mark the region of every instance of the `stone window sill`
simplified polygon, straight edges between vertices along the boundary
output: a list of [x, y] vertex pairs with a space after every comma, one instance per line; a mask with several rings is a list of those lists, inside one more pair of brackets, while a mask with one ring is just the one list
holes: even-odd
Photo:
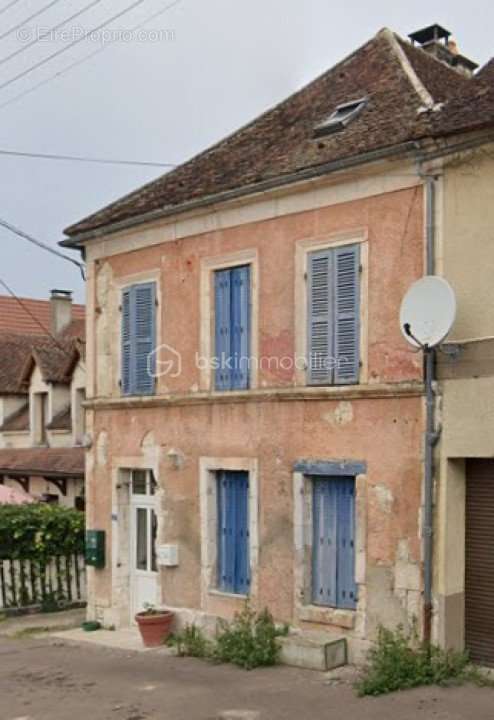
[[236, 599], [241, 601], [245, 601], [249, 599], [249, 596], [244, 594], [227, 593], [216, 589], [210, 589], [207, 593], [211, 596], [223, 598]]
[[331, 625], [350, 630], [354, 629], [355, 621], [356, 611], [311, 605], [307, 605], [299, 608], [298, 616], [300, 621], [314, 623]]

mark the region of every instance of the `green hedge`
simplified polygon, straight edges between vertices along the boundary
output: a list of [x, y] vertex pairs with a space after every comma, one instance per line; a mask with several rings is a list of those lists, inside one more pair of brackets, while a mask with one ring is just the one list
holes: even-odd
[[84, 527], [85, 523], [84, 514], [78, 511], [57, 506], [37, 504], [14, 506], [0, 504], [0, 559], [12, 559], [31, 560], [43, 563], [52, 557], [84, 553]]

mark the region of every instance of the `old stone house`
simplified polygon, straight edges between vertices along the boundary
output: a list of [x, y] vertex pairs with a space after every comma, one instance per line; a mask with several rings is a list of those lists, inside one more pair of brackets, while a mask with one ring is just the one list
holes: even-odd
[[[462, 264], [461, 236], [448, 261], [445, 235], [454, 205], [455, 181], [449, 178], [471, 147], [485, 144], [485, 129], [494, 118], [491, 88], [471, 75], [476, 65], [458, 53], [447, 32], [435, 25], [405, 41], [385, 28], [347, 58], [275, 108], [179, 168], [69, 228], [64, 245], [82, 249], [88, 267], [87, 426], [92, 441], [87, 458], [88, 527], [106, 532], [106, 565], [89, 573], [89, 613], [107, 624], [126, 626], [146, 601], [176, 609], [179, 617], [204, 623], [231, 616], [247, 599], [304, 632], [317, 630], [346, 637], [351, 660], [361, 658], [379, 625], [424, 624], [422, 492], [425, 415], [422, 357], [404, 341], [398, 321], [400, 303], [409, 285], [424, 274], [446, 271], [448, 262]], [[444, 579], [449, 559], [448, 539], [441, 539], [434, 593], [434, 634], [449, 644], [445, 612], [452, 613], [455, 583]], [[480, 117], [468, 111], [476, 97], [482, 111]], [[446, 519], [437, 539], [449, 531]]]
[[0, 296], [0, 484], [22, 490], [35, 499], [84, 509], [84, 417], [83, 402], [85, 398], [84, 337], [85, 307], [72, 304], [71, 293], [63, 291], [53, 291], [49, 301]]

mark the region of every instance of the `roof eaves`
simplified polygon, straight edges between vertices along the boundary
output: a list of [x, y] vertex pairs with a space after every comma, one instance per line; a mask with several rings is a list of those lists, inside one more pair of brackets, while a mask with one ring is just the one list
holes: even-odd
[[85, 242], [144, 224], [209, 206], [230, 201], [284, 187], [301, 182], [313, 180], [332, 173], [379, 161], [401, 156], [418, 150], [418, 142], [414, 140], [360, 154], [303, 169], [294, 173], [278, 176], [253, 184], [218, 193], [187, 202], [154, 210], [90, 230], [59, 241], [60, 246], [76, 249], [80, 248]]

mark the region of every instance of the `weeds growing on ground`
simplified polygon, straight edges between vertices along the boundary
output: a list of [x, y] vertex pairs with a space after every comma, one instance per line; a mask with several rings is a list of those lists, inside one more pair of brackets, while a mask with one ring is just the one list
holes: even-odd
[[176, 647], [178, 655], [182, 657], [186, 656], [202, 658], [212, 656], [212, 651], [211, 644], [205, 636], [203, 631], [194, 624], [187, 624], [181, 632], [173, 634], [169, 639], [168, 644], [171, 646]]
[[246, 605], [243, 611], [236, 615], [232, 623], [221, 623], [220, 630], [217, 636], [214, 651], [214, 658], [222, 662], [229, 662], [247, 669], [251, 669], [262, 666], [276, 665], [279, 659], [280, 647], [278, 639], [281, 635], [286, 635], [288, 628], [278, 629], [275, 624], [273, 618], [267, 609], [257, 614]]
[[271, 615], [267, 609], [257, 614], [246, 604], [244, 610], [236, 615], [231, 623], [221, 622], [217, 635], [211, 642], [206, 638], [202, 630], [194, 625], [186, 625], [182, 632], [174, 634], [170, 639], [169, 644], [175, 646], [179, 655], [196, 657], [209, 658], [215, 661], [232, 663], [246, 669], [252, 669], [257, 667], [274, 665], [278, 662], [280, 649], [278, 639], [282, 635], [286, 635], [288, 631], [287, 626], [281, 629], [277, 628]]
[[377, 643], [369, 652], [368, 664], [356, 684], [358, 695], [378, 695], [425, 685], [452, 685], [473, 682], [480, 685], [493, 685], [488, 675], [469, 663], [468, 654], [449, 650], [444, 650], [436, 646], [429, 646], [419, 643], [416, 628], [407, 634], [401, 625], [394, 631], [379, 627]]

